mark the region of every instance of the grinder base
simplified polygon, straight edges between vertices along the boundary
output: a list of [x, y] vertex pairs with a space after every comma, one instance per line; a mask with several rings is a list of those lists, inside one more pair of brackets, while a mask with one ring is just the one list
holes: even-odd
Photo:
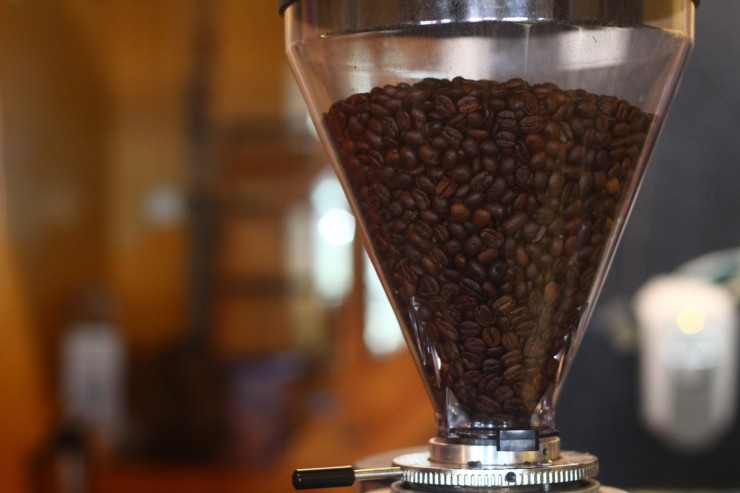
[[381, 454], [359, 462], [364, 467], [378, 467], [387, 466], [389, 459], [399, 470], [400, 482], [378, 484], [368, 483], [360, 491], [403, 493], [443, 493], [449, 491], [479, 493], [535, 493], [539, 492], [598, 493], [604, 489], [594, 478], [598, 473], [598, 458], [586, 453], [560, 451], [560, 440], [556, 433], [538, 439], [535, 446], [512, 451], [512, 443], [505, 440], [491, 441], [432, 438], [428, 449], [421, 448], [404, 451], [397, 455]]
[[552, 485], [537, 485], [529, 487], [481, 487], [469, 488], [436, 486], [419, 488], [408, 484], [402, 481], [398, 481], [392, 484], [390, 489], [373, 490], [373, 493], [444, 493], [452, 492], [459, 493], [465, 492], [470, 493], [557, 493], [623, 493], [622, 490], [606, 487], [602, 487], [598, 481], [591, 479], [585, 479], [568, 483]]

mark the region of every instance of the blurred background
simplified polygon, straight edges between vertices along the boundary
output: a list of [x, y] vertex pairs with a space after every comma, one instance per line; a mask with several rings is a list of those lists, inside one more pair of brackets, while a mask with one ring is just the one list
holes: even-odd
[[[293, 468], [345, 464], [376, 453], [424, 444], [434, 431], [432, 411], [382, 290], [354, 233], [354, 220], [313, 132], [284, 57], [282, 22], [274, 2], [231, 0], [96, 2], [88, 0], [6, 0], [0, 4], [2, 151], [0, 199], [0, 490], [7, 492], [288, 492]], [[740, 454], [740, 429], [735, 396], [738, 383], [736, 321], [740, 194], [740, 34], [735, 25], [740, 3], [716, 0], [703, 2], [697, 16], [696, 47], [599, 304], [558, 407], [558, 424], [566, 448], [590, 451], [601, 458], [601, 482], [625, 488], [739, 487], [740, 475], [733, 462]], [[657, 291], [671, 294], [688, 277], [718, 289], [733, 309], [711, 329], [689, 323], [668, 342], [651, 334], [656, 323], [637, 309], [642, 298], [651, 300], [650, 278], [667, 274], [675, 275]], [[679, 320], [682, 307], [664, 306], [668, 319]]]

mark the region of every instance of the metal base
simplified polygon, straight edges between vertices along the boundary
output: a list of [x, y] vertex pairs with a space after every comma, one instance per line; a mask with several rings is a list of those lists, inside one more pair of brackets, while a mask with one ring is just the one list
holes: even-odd
[[[427, 449], [415, 449], [402, 451], [391, 460], [397, 469], [399, 481], [392, 484], [369, 484], [359, 491], [395, 493], [444, 493], [448, 492], [493, 493], [620, 493], [619, 490], [602, 487], [594, 478], [598, 473], [598, 459], [590, 454], [566, 451], [560, 452], [560, 442], [556, 433], [538, 439], [526, 449], [510, 450], [509, 444], [499, 441], [432, 438]], [[382, 460], [387, 467], [389, 455], [375, 456], [374, 463]], [[363, 461], [364, 466], [379, 467], [379, 463], [372, 464]]]
[[411, 485], [474, 488], [503, 488], [546, 485], [550, 487], [564, 483], [574, 483], [595, 477], [598, 473], [598, 459], [593, 455], [574, 452], [560, 452], [560, 438], [554, 434], [530, 442], [523, 450], [511, 450], [510, 444], [500, 442], [433, 438], [430, 442], [429, 452], [415, 452], [395, 457], [392, 463], [401, 468], [404, 483]]
[[598, 475], [598, 460], [593, 455], [573, 452], [563, 452], [558, 459], [550, 461], [501, 465], [490, 465], [458, 466], [431, 462], [427, 454], [422, 453], [404, 455], [396, 458], [393, 463], [401, 468], [405, 482], [420, 485], [484, 488], [495, 488], [568, 483], [590, 478]]

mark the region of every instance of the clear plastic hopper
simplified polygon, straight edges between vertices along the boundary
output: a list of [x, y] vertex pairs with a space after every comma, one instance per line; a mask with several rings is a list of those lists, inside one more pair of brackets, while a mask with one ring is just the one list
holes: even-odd
[[437, 426], [429, 461], [462, 467], [535, 462], [561, 457], [552, 437], [556, 437], [554, 405], [587, 323], [693, 41], [694, 6], [690, 0], [537, 0], [339, 1], [304, 0], [284, 3], [287, 54], [318, 131], [360, 223], [370, 256], [386, 289], [435, 409]]

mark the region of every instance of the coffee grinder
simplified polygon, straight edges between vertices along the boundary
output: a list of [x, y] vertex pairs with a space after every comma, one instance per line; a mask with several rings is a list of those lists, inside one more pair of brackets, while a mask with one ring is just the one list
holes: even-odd
[[685, 0], [290, 0], [279, 2], [285, 25], [288, 58], [317, 130], [357, 218], [368, 252], [388, 295], [435, 410], [437, 431], [426, 448], [397, 456], [385, 467], [359, 469], [347, 467], [296, 470], [292, 481], [297, 489], [350, 485], [361, 480], [387, 481], [382, 492], [593, 492], [606, 489], [597, 482], [598, 460], [592, 455], [561, 450], [553, 409], [588, 321], [693, 41], [694, 2]]

